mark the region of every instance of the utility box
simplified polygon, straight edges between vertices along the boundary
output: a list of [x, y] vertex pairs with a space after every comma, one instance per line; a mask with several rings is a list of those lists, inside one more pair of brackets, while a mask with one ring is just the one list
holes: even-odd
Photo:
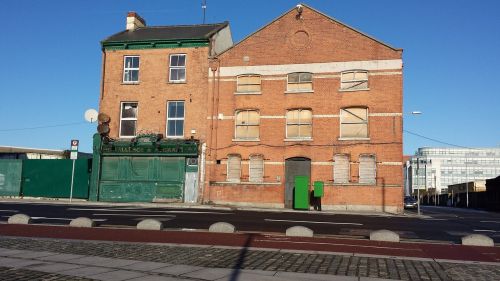
[[309, 184], [310, 180], [308, 176], [295, 176], [294, 183], [294, 209], [304, 209], [308, 210], [309, 208]]
[[314, 197], [323, 197], [324, 195], [324, 182], [320, 181], [315, 181], [314, 184]]

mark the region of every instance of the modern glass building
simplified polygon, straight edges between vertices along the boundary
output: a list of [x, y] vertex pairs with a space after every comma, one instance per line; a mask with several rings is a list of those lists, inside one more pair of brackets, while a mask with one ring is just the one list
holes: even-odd
[[411, 156], [409, 160], [405, 162], [405, 191], [406, 195], [413, 194], [417, 189], [424, 190], [436, 190], [439, 194], [446, 193], [449, 185], [474, 181], [494, 178], [500, 175], [500, 148], [439, 148], [425, 147], [418, 149], [416, 155]]

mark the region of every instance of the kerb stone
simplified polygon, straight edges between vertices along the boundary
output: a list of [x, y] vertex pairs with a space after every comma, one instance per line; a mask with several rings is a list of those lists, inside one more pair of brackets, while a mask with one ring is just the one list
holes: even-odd
[[162, 230], [163, 228], [163, 223], [157, 220], [153, 219], [147, 219], [140, 221], [137, 225], [137, 229], [146, 230]]
[[400, 239], [399, 234], [389, 230], [375, 230], [377, 231], [372, 231], [370, 234], [370, 240], [375, 241], [395, 242], [400, 242]]
[[306, 237], [313, 237], [314, 233], [313, 230], [310, 229], [306, 227], [300, 226], [295, 226], [288, 228], [286, 231], [286, 236]]
[[212, 224], [209, 228], [209, 232], [228, 233], [234, 233], [235, 231], [235, 226], [234, 226], [231, 224], [224, 222], [219, 222]]
[[462, 245], [475, 246], [486, 246], [493, 247], [494, 243], [493, 239], [485, 235], [479, 234], [473, 234], [462, 237]]
[[31, 222], [31, 217], [24, 214], [16, 214], [10, 217], [9, 216], [8, 223], [11, 224], [30, 224]]
[[69, 225], [72, 227], [81, 227], [90, 228], [95, 226], [97, 224], [92, 219], [85, 217], [78, 217], [78, 218], [71, 220], [71, 221]]

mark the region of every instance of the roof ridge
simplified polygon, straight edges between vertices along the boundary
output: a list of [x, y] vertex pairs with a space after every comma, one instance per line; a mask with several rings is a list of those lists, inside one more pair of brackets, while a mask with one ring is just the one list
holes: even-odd
[[176, 25], [166, 25], [150, 26], [146, 26], [137, 28], [136, 30], [142, 29], [153, 28], [157, 28], [176, 27], [196, 27], [209, 26], [226, 25], [230, 22], [227, 21], [225, 21], [220, 23], [204, 24], [191, 24], [193, 25], [188, 24]]

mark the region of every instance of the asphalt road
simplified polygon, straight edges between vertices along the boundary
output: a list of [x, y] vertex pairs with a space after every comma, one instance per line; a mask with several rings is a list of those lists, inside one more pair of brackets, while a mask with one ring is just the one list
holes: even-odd
[[144, 208], [129, 206], [105, 206], [99, 205], [30, 203], [22, 202], [0, 202], [0, 221], [6, 221], [12, 214], [23, 213], [31, 216], [35, 224], [62, 224], [67, 225], [71, 219], [83, 216], [92, 218], [101, 226], [126, 227], [133, 227], [141, 220], [148, 218], [158, 219], [164, 223], [165, 228], [191, 230], [208, 229], [212, 223], [223, 221], [235, 225], [237, 231], [266, 233], [275, 232], [284, 233], [287, 228], [296, 225], [302, 225], [310, 228], [318, 235], [339, 235], [356, 238], [369, 236], [370, 231], [380, 229], [387, 229], [398, 232], [403, 240], [429, 240], [459, 242], [462, 236], [473, 233], [484, 234], [493, 238], [496, 243], [500, 243], [500, 213], [494, 213], [482, 211], [453, 208], [422, 206], [425, 216], [420, 218], [411, 215], [412, 211], [408, 211], [411, 216], [359, 215], [335, 214], [320, 212], [275, 212], [185, 208], [152, 207]]

